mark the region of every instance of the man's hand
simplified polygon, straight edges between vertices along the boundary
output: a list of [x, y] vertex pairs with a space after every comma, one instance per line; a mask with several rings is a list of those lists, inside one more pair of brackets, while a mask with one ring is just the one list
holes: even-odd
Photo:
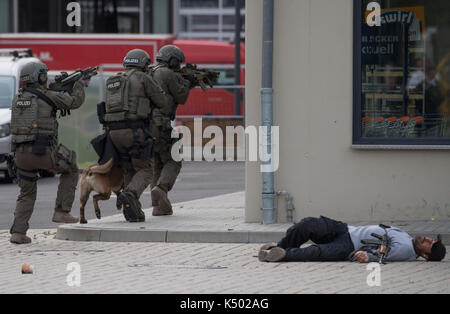
[[363, 251], [359, 251], [355, 253], [355, 260], [359, 262], [360, 263], [368, 263], [369, 261], [369, 257], [367, 253]]

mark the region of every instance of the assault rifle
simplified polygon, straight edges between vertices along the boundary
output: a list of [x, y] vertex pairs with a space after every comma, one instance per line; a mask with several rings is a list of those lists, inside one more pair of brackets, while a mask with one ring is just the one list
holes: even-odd
[[55, 77], [55, 81], [49, 84], [49, 89], [55, 91], [60, 91], [69, 92], [73, 89], [74, 83], [80, 80], [89, 80], [94, 76], [98, 74], [98, 67], [89, 67], [83, 70], [81, 69], [76, 70], [73, 74], [69, 74], [66, 72], [61, 72], [61, 74]]
[[379, 226], [385, 230], [384, 236], [379, 235], [375, 233], [373, 233], [370, 235], [378, 240], [366, 239], [360, 241], [363, 246], [356, 251], [352, 252], [349, 257], [350, 261], [355, 261], [355, 254], [359, 251], [363, 251], [371, 254], [379, 258], [379, 264], [386, 264], [386, 258], [391, 248], [391, 241], [389, 237], [388, 238], [388, 233], [386, 229], [388, 229], [391, 227], [381, 224]]
[[379, 264], [386, 264], [385, 260], [387, 255], [389, 251], [390, 244], [390, 240], [387, 235], [387, 233], [383, 236], [377, 235], [379, 234], [372, 233], [371, 236], [377, 238], [379, 241], [379, 251], [378, 255], [379, 259]]
[[203, 91], [207, 91], [207, 86], [205, 85], [209, 85], [212, 89], [214, 83], [218, 78], [220, 74], [219, 72], [216, 72], [205, 69], [199, 69], [197, 66], [190, 63], [187, 63], [185, 67], [181, 68], [179, 72], [183, 77], [194, 77], [198, 86], [200, 86]]

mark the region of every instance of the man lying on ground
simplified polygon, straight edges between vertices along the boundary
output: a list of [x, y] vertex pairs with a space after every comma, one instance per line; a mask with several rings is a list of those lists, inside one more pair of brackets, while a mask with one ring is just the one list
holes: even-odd
[[[380, 258], [373, 248], [362, 243], [374, 243], [380, 240], [372, 235], [385, 236], [389, 244], [384, 261], [415, 261], [418, 257], [422, 257], [429, 261], [441, 261], [445, 257], [446, 249], [439, 236], [437, 240], [426, 237], [418, 237], [414, 239], [405, 232], [398, 228], [381, 225], [356, 227], [321, 216], [320, 218], [305, 218], [288, 230], [285, 237], [278, 243], [269, 243], [260, 248], [259, 255], [259, 260], [263, 262], [296, 262], [341, 261], [355, 260], [361, 263], [378, 262]], [[311, 246], [300, 248], [309, 240], [315, 243]]]

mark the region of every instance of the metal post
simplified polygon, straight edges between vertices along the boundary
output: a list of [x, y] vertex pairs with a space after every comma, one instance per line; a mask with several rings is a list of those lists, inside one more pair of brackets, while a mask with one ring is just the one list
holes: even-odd
[[14, 0], [13, 3], [13, 31], [14, 33], [18, 33], [19, 31], [19, 27], [18, 16], [19, 12], [18, 5], [18, 0]]
[[145, 24], [144, 23], [145, 14], [145, 9], [144, 0], [140, 0], [139, 3], [139, 33], [142, 34], [144, 33]]
[[221, 41], [223, 40], [223, 0], [218, 0], [218, 12], [219, 10], [218, 17], [218, 40]]
[[173, 34], [177, 37], [181, 30], [181, 24], [180, 7], [181, 5], [180, 0], [173, 0], [173, 11], [172, 15], [173, 25]]
[[[267, 143], [267, 153], [272, 154], [272, 133], [271, 128], [273, 125], [273, 48], [274, 26], [274, 0], [263, 0], [263, 35], [262, 58], [262, 84], [261, 95], [262, 117], [262, 125], [266, 130], [262, 136], [264, 136], [268, 139], [262, 141]], [[274, 224], [275, 204], [274, 177], [274, 172], [263, 172], [262, 177], [263, 182], [262, 195], [263, 224]], [[263, 162], [263, 165], [267, 164], [271, 165], [271, 159], [267, 162]]]
[[[235, 85], [239, 86], [241, 83], [241, 31], [242, 25], [241, 12], [241, 8], [242, 0], [235, 0], [235, 69], [234, 73], [235, 77]], [[241, 91], [237, 88], [234, 93], [234, 115], [241, 115]]]

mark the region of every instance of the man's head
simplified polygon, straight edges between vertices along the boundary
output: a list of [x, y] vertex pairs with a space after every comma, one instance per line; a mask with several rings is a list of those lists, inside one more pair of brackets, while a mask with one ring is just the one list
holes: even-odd
[[39, 87], [46, 86], [47, 82], [47, 74], [48, 70], [47, 66], [43, 63], [39, 62], [31, 62], [26, 64], [21, 71], [20, 78], [21, 83], [26, 87]]
[[414, 246], [416, 253], [420, 256], [424, 258], [428, 261], [440, 261], [444, 258], [446, 254], [446, 250], [445, 246], [442, 242], [441, 236], [439, 235], [436, 241], [431, 238], [421, 236], [414, 238]]
[[152, 62], [150, 57], [147, 52], [141, 49], [134, 49], [130, 51], [129, 51], [125, 57], [123, 61], [123, 64], [124, 68], [134, 67], [135, 68], [144, 69], [148, 67], [151, 63]]
[[179, 68], [182, 63], [185, 62], [185, 56], [181, 49], [174, 45], [166, 45], [160, 49], [156, 57], [157, 62], [162, 62], [168, 65], [171, 69], [175, 69]]

